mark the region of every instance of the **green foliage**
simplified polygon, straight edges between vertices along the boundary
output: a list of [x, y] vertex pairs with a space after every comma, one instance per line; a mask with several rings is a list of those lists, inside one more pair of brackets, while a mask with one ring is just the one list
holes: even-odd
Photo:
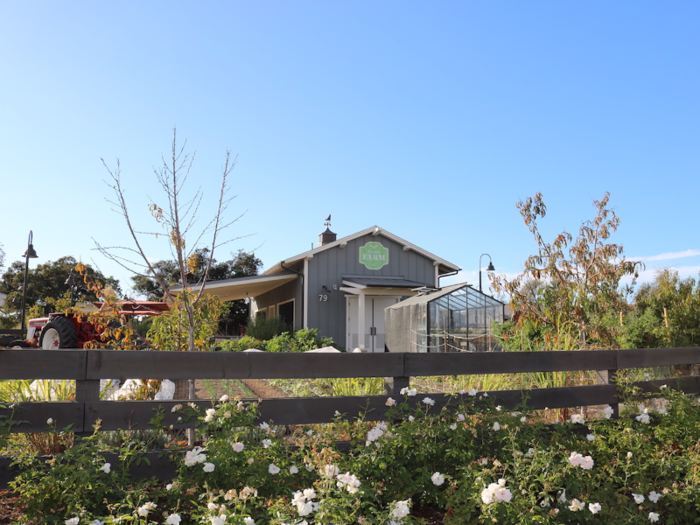
[[[173, 306], [168, 314], [158, 316], [153, 321], [147, 335], [152, 347], [156, 350], [163, 351], [184, 351], [191, 350], [202, 351], [210, 349], [217, 327], [217, 323], [221, 310], [221, 302], [218, 297], [206, 295], [193, 305], [190, 305], [193, 318], [191, 324], [189, 317], [191, 311], [185, 308], [186, 303], [191, 300], [192, 292], [184, 291], [177, 296]], [[193, 334], [194, 349], [189, 345], [192, 341], [189, 331], [192, 326]]]
[[253, 334], [249, 334], [237, 340], [231, 340], [223, 341], [214, 346], [212, 350], [219, 351], [231, 351], [238, 352], [250, 349], [256, 349], [271, 352], [302, 352], [330, 346], [338, 348], [332, 338], [318, 338], [318, 329], [303, 329], [294, 333], [284, 332], [267, 340], [257, 338]]
[[97, 436], [95, 435], [76, 441], [73, 447], [48, 459], [31, 455], [18, 457], [15, 463], [23, 470], [9, 486], [19, 495], [27, 519], [25, 523], [38, 524], [64, 523], [66, 518], [99, 516], [106, 517], [125, 510], [130, 514], [151, 497], [158, 497], [158, 485], [156, 479], [142, 480], [132, 479], [129, 473], [131, 466], [142, 463], [147, 446], [142, 443], [131, 442], [123, 443], [118, 454], [119, 468], [114, 468], [105, 461], [97, 444]]
[[248, 320], [246, 328], [246, 335], [247, 335], [260, 340], [269, 340], [285, 332], [287, 332], [292, 328], [279, 316], [274, 316], [269, 318], [263, 317], [252, 318]]
[[[29, 269], [26, 303], [28, 309], [35, 306], [39, 309], [39, 317], [43, 317], [49, 313], [64, 310], [64, 306], [71, 293], [71, 289], [65, 282], [78, 264], [75, 258], [67, 256], [54, 261], [50, 261]], [[21, 311], [22, 290], [25, 268], [25, 261], [15, 261], [3, 274], [0, 281], [0, 291], [9, 294], [2, 311], [9, 314]], [[72, 292], [72, 297], [77, 302], [90, 301], [97, 301], [94, 291], [90, 289], [87, 281], [75, 277], [75, 286]], [[119, 281], [111, 277], [106, 277], [98, 270], [94, 269], [88, 265], [84, 265], [86, 273], [90, 280], [102, 282], [105, 287], [111, 286], [118, 294], [120, 290]]]
[[[216, 281], [257, 275], [263, 263], [255, 254], [240, 250], [234, 254], [230, 260], [219, 262], [213, 258], [207, 281]], [[241, 326], [245, 326], [249, 315], [249, 305], [243, 300], [237, 300], [224, 303], [222, 314], [219, 320], [219, 329], [221, 333], [234, 334], [239, 333]], [[136, 275], [131, 278], [133, 282], [132, 287], [139, 294], [152, 301], [160, 301], [165, 294], [159, 283], [155, 278], [142, 275]], [[199, 283], [204, 276], [210, 258], [208, 248], [196, 249], [188, 262], [188, 268], [192, 271], [186, 275], [189, 283]], [[162, 281], [168, 286], [173, 286], [181, 282], [181, 274], [177, 262], [172, 260], [162, 260], [153, 263], [153, 268]]]
[[[621, 384], [622, 412], [620, 419], [597, 418], [585, 422], [579, 414], [554, 426], [523, 407], [509, 410], [487, 403], [490, 399], [482, 391], [454, 397], [442, 410], [432, 405], [432, 400], [406, 388], [403, 399], [389, 400], [386, 422], [351, 421], [338, 414], [334, 423], [313, 428], [300, 426], [292, 437], [281, 435], [282, 427], [259, 422], [257, 406], [223, 396], [217, 405], [204, 411], [194, 405], [174, 406], [183, 419], [199, 418], [198, 447], [171, 456], [178, 466], [178, 474], [164, 489], [151, 480], [139, 482], [128, 477], [128, 466], [143, 461], [144, 442], [134, 441], [117, 442], [120, 467], [106, 472], [98, 438], [79, 439], [75, 447], [46, 463], [29, 456], [17, 460], [25, 470], [13, 486], [27, 510], [28, 523], [60, 523], [78, 516], [85, 524], [97, 519], [107, 524], [130, 522], [143, 524], [162, 523], [173, 513], [181, 517], [181, 524], [220, 523], [295, 524], [345, 524], [406, 525], [418, 523], [408, 509], [432, 505], [444, 511], [445, 525], [482, 524], [583, 524], [638, 525], [650, 523], [650, 513], [659, 514], [659, 523], [682, 525], [700, 521], [700, 400], [663, 387], [658, 393], [648, 394]], [[350, 450], [341, 453], [336, 445], [339, 439], [349, 442]]]
[[[691, 277], [680, 279], [678, 272], [669, 268], [657, 272], [653, 282], [640, 285], [634, 299], [635, 311], [625, 321], [626, 329], [625, 338], [627, 347], [634, 348], [677, 347], [698, 346], [700, 342], [700, 282]], [[668, 321], [668, 329], [666, 325], [666, 317]]]
[[619, 226], [619, 217], [608, 207], [609, 193], [594, 203], [597, 213], [595, 218], [582, 224], [577, 239], [565, 230], [550, 243], [544, 240], [539, 229], [538, 221], [546, 216], [546, 208], [541, 194], [537, 193], [534, 198], [529, 198], [517, 204], [525, 223], [537, 243], [538, 253], [525, 260], [525, 272], [510, 281], [504, 276], [494, 278], [493, 285], [497, 291], [511, 297], [511, 304], [514, 310], [512, 336], [522, 329], [528, 332], [543, 335], [543, 349], [558, 349], [551, 346], [551, 337], [565, 335], [579, 341], [582, 347], [614, 348], [617, 344], [622, 330], [619, 326], [604, 320], [609, 313], [625, 312], [629, 309], [625, 297], [631, 288], [621, 289], [620, 282], [625, 275], [636, 275], [641, 263], [625, 260], [622, 245], [606, 242]]

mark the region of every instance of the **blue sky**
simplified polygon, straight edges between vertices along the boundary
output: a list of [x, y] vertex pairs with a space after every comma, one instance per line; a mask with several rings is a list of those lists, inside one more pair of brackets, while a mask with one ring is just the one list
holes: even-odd
[[[700, 189], [700, 2], [516, 2], [319, 1], [199, 2], [157, 1], [84, 2], [0, 1], [0, 237], [8, 265], [23, 254], [30, 229], [41, 263], [71, 254], [128, 283], [128, 274], [93, 250], [93, 238], [106, 245], [129, 245], [125, 225], [104, 200], [110, 196], [101, 157], [112, 167], [119, 157], [133, 220], [143, 229], [153, 229], [147, 202], [163, 202], [152, 172], [170, 146], [173, 125], [196, 153], [191, 188], [203, 187], [206, 210], [215, 200], [225, 150], [239, 155], [232, 181], [231, 216], [244, 215], [229, 232], [231, 237], [246, 236], [224, 247], [216, 257], [225, 260], [233, 249], [255, 250], [267, 267], [310, 248], [331, 212], [333, 230], [343, 237], [375, 224], [464, 268], [463, 281], [476, 282], [480, 254], [488, 252], [499, 272], [516, 275], [536, 248], [515, 207], [517, 201], [542, 191], [549, 212], [541, 228], [550, 240], [561, 230], [576, 231], [583, 220], [593, 217], [592, 201], [608, 192], [622, 225], [611, 241], [622, 243], [628, 256], [647, 259], [647, 279], [656, 268], [675, 267], [684, 275], [697, 276], [700, 266], [698, 193]], [[153, 260], [169, 256], [163, 238], [147, 246]]]

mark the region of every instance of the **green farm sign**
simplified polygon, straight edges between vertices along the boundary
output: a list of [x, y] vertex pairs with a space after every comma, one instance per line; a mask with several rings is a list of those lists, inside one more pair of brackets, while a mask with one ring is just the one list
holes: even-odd
[[380, 269], [389, 263], [389, 250], [381, 244], [377, 242], [369, 242], [359, 249], [359, 262], [367, 267], [367, 269], [376, 270]]

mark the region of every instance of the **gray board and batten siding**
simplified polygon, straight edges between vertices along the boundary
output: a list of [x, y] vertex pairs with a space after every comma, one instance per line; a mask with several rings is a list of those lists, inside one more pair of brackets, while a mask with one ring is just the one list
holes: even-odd
[[[289, 300], [295, 299], [295, 329], [303, 328], [303, 309], [307, 310], [307, 326], [317, 328], [321, 337], [331, 337], [341, 346], [346, 346], [348, 334], [348, 294], [342, 290], [344, 278], [351, 276], [382, 277], [396, 277], [431, 287], [437, 285], [436, 279], [438, 275], [452, 271], [452, 267], [444, 267], [433, 258], [420, 252], [407, 243], [398, 241], [380, 233], [374, 235], [371, 228], [363, 235], [346, 237], [335, 242], [330, 246], [322, 246], [301, 255], [304, 259], [290, 258], [295, 261], [284, 266], [303, 273], [306, 259], [307, 271], [307, 282], [298, 279], [255, 298], [256, 310], [263, 310]], [[378, 269], [371, 269], [360, 262], [360, 249], [368, 243], [379, 243], [388, 250], [388, 263]], [[413, 295], [409, 288], [396, 289], [396, 300]], [[372, 297], [371, 288], [364, 291], [367, 298]], [[303, 287], [306, 292], [304, 301], [300, 301]], [[383, 326], [383, 312], [376, 312], [381, 317]]]

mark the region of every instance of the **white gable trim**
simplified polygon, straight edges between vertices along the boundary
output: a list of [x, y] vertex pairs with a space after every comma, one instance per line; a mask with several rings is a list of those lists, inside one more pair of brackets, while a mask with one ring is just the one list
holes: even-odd
[[438, 266], [443, 266], [447, 268], [451, 271], [460, 271], [460, 267], [441, 258], [377, 226], [373, 226], [349, 236], [339, 239], [331, 243], [315, 248], [293, 257], [283, 260], [262, 273], [264, 275], [277, 273], [283, 270], [282, 264], [288, 265], [295, 262], [312, 258], [317, 253], [337, 247], [344, 248], [351, 241], [369, 234], [376, 236], [380, 235], [397, 243], [403, 246], [403, 250], [407, 251], [411, 250], [433, 261], [437, 271]]

